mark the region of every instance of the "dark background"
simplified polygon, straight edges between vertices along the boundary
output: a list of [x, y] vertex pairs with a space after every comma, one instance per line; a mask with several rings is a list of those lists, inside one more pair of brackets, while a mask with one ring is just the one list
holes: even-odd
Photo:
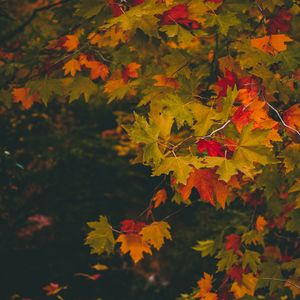
[[[1, 191], [0, 208], [1, 262], [0, 299], [47, 299], [56, 297], [46, 295], [43, 287], [51, 282], [56, 282], [68, 288], [60, 293], [63, 298], [73, 300], [169, 299], [174, 299], [183, 292], [189, 292], [201, 277], [203, 271], [211, 270], [209, 259], [203, 260], [199, 253], [191, 249], [196, 240], [212, 238], [214, 232], [218, 232], [227, 222], [230, 212], [216, 214], [215, 209], [203, 204], [196, 203], [193, 207], [185, 209], [168, 220], [172, 228], [173, 241], [168, 241], [159, 253], [156, 252], [135, 266], [127, 256], [120, 256], [118, 252], [110, 257], [91, 255], [89, 247], [84, 245], [84, 240], [88, 231], [87, 222], [97, 220], [100, 215], [106, 215], [113, 226], [119, 227], [119, 222], [125, 219], [135, 219], [146, 207], [155, 187], [162, 179], [152, 177], [149, 169], [140, 165], [131, 165], [128, 157], [119, 157], [112, 147], [119, 141], [100, 138], [103, 130], [115, 128], [115, 117], [112, 112], [116, 107], [77, 102], [71, 105], [55, 103], [46, 108], [37, 104], [29, 111], [21, 110], [16, 106], [8, 110], [4, 107], [1, 108], [0, 128], [1, 152]], [[40, 213], [51, 218], [52, 224], [27, 236], [20, 236], [20, 231], [33, 224], [26, 218]], [[156, 218], [160, 219], [180, 208], [168, 199], [167, 204], [157, 209]], [[93, 274], [100, 273], [102, 277], [94, 281], [84, 277], [73, 275], [77, 273]], [[105, 264], [110, 268], [106, 271], [97, 272], [90, 267], [96, 263]], [[153, 283], [147, 279], [154, 274]]]

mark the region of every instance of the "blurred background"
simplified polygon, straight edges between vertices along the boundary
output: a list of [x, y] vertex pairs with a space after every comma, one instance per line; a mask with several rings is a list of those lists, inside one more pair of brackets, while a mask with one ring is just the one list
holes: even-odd
[[[166, 299], [175, 299], [183, 292], [189, 292], [202, 275], [203, 270], [210, 271], [210, 259], [203, 260], [199, 254], [191, 248], [197, 240], [213, 237], [228, 221], [230, 212], [216, 214], [215, 209], [199, 203], [176, 214], [169, 219], [172, 229], [173, 241], [168, 241], [159, 253], [149, 256], [140, 263], [133, 265], [131, 259], [116, 253], [111, 256], [101, 256], [91, 255], [89, 247], [83, 244], [88, 230], [87, 222], [97, 220], [100, 215], [106, 215], [113, 226], [119, 226], [120, 221], [127, 219], [135, 219], [146, 208], [155, 188], [161, 179], [152, 177], [149, 169], [140, 165], [129, 164], [130, 156], [119, 157], [115, 149], [118, 139], [103, 138], [103, 132], [116, 128], [116, 116], [111, 112], [119, 109], [116, 107], [92, 103], [87, 104], [79, 101], [70, 105], [56, 102], [47, 107], [37, 104], [30, 110], [22, 110], [16, 105], [9, 107], [1, 106], [0, 129], [1, 150], [0, 187], [1, 191], [0, 208], [1, 262], [0, 299], [55, 299], [58, 295], [48, 296], [43, 288], [53, 282], [64, 288], [58, 294], [64, 299], [77, 300]], [[168, 199], [166, 204], [156, 210], [156, 219], [162, 218], [181, 208]], [[102, 271], [97, 271], [91, 267], [96, 264], [105, 264], [109, 269]]]

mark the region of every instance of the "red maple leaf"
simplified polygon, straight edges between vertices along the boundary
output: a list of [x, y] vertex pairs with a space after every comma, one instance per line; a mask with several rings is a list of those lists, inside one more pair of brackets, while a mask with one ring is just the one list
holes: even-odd
[[276, 34], [279, 32], [284, 32], [282, 33], [288, 32], [291, 27], [290, 21], [292, 20], [293, 16], [289, 11], [283, 8], [279, 10], [279, 12], [272, 18], [271, 18], [268, 24], [268, 33], [271, 34]]
[[250, 117], [252, 113], [251, 111], [244, 106], [242, 105], [243, 106], [239, 106], [235, 112], [232, 117], [232, 121], [235, 125], [238, 130], [241, 131], [243, 127], [250, 123]]
[[242, 275], [246, 272], [245, 271], [241, 266], [235, 265], [229, 269], [227, 273], [231, 279], [231, 280], [236, 281], [239, 283], [239, 281], [240, 283], [242, 279]]
[[233, 88], [235, 84], [237, 84], [238, 83], [236, 75], [232, 72], [227, 69], [225, 71], [225, 77], [221, 78], [220, 77], [216, 84], [216, 85], [220, 87], [221, 89], [219, 92], [218, 96], [221, 97], [222, 97], [226, 96], [228, 87], [229, 87]]
[[235, 234], [231, 234], [224, 237], [226, 238], [225, 247], [226, 250], [232, 250], [236, 253], [237, 253], [241, 245], [241, 237], [239, 235]]
[[207, 152], [209, 156], [219, 156], [224, 157], [224, 152], [222, 149], [222, 145], [219, 143], [213, 140], [211, 141], [209, 141], [202, 139], [197, 142], [197, 147], [199, 152], [202, 153], [206, 151]]
[[122, 232], [127, 234], [128, 233], [138, 233], [146, 224], [144, 222], [140, 222], [130, 219], [126, 219], [128, 220], [123, 220], [121, 223], [121, 230]]
[[169, 25], [180, 24], [188, 28], [193, 29], [198, 29], [200, 26], [198, 22], [194, 20], [188, 19], [189, 15], [187, 7], [188, 6], [184, 4], [180, 4], [173, 7], [169, 10], [164, 12], [163, 15], [159, 16], [162, 25]]

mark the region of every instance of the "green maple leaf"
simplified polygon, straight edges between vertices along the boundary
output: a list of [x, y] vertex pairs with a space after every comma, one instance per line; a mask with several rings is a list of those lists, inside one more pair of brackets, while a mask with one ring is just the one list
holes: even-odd
[[179, 96], [174, 94], [174, 95], [169, 94], [160, 101], [163, 106], [163, 110], [167, 112], [171, 115], [173, 116], [176, 121], [178, 128], [181, 128], [185, 123], [189, 125], [193, 124], [193, 114], [192, 114], [190, 106], [188, 102], [184, 102]]
[[[278, 264], [274, 261], [270, 259], [267, 261], [262, 263], [261, 268], [261, 273], [259, 277], [260, 278], [274, 278], [283, 279], [283, 277], [281, 271], [280, 265]], [[262, 280], [258, 280], [256, 288], [258, 289], [260, 288], [269, 287], [271, 293], [275, 291], [281, 284], [280, 281], [261, 279]]]
[[162, 174], [168, 174], [172, 171], [178, 183], [186, 184], [187, 179], [189, 175], [192, 171], [193, 167], [198, 168], [205, 166], [201, 160], [195, 156], [187, 155], [189, 156], [180, 156], [168, 157], [162, 161], [162, 162], [158, 167], [154, 169], [152, 174], [155, 176], [158, 176]]
[[92, 254], [103, 254], [101, 253], [106, 252], [109, 254], [113, 252], [115, 244], [115, 240], [112, 232], [112, 228], [110, 224], [108, 222], [106, 217], [102, 216], [100, 216], [99, 221], [95, 222], [89, 222], [87, 223], [89, 227], [93, 229], [93, 230], [89, 232], [86, 238], [85, 244], [90, 246], [92, 248], [91, 251]]
[[254, 163], [259, 163], [263, 165], [270, 164], [278, 163], [278, 160], [274, 156], [270, 149], [262, 145], [268, 134], [268, 130], [252, 130], [252, 125], [250, 124], [243, 128], [240, 138], [238, 146], [232, 158], [234, 161], [236, 168], [251, 178], [255, 175], [255, 168]]
[[290, 219], [287, 223], [286, 225], [286, 229], [289, 231], [294, 231], [300, 233], [300, 221], [299, 223], [300, 217], [300, 208], [296, 209], [290, 213]]
[[86, 102], [88, 102], [88, 101], [91, 96], [96, 94], [99, 90], [98, 86], [89, 78], [87, 77], [78, 76], [74, 78], [68, 78], [62, 79], [62, 82], [65, 87], [66, 90], [68, 95], [70, 96], [69, 101], [72, 102], [75, 100], [79, 99], [81, 95], [83, 95]]
[[227, 270], [228, 270], [237, 262], [238, 258], [236, 254], [231, 250], [228, 251], [224, 249], [223, 249], [217, 254], [216, 258], [220, 259], [219, 260], [217, 264], [217, 272], [221, 272]]
[[224, 14], [215, 14], [211, 15], [211, 17], [207, 19], [207, 24], [208, 26], [212, 26], [217, 25], [220, 33], [226, 36], [230, 27], [235, 26], [240, 24], [240, 20], [235, 14], [231, 12], [228, 12]]
[[155, 165], [159, 163], [164, 157], [164, 156], [159, 147], [158, 142], [159, 137], [161, 130], [159, 126], [150, 118], [149, 124], [145, 117], [139, 115], [134, 112], [135, 120], [133, 126], [123, 126], [133, 140], [137, 143], [142, 143], [145, 145], [143, 151], [144, 151], [143, 156], [143, 161], [146, 163], [150, 163], [153, 161]]
[[100, 27], [100, 29], [105, 29], [109, 28], [114, 25], [119, 24], [124, 31], [130, 31], [134, 33], [138, 28], [142, 30], [147, 35], [160, 37], [158, 35], [157, 24], [159, 20], [155, 15], [158, 15], [163, 13], [165, 9], [165, 5], [160, 5], [152, 1], [147, 1], [144, 3], [131, 8], [123, 14], [117, 17], [112, 18], [108, 20], [106, 24]]
[[245, 268], [248, 264], [250, 268], [254, 273], [256, 273], [259, 265], [261, 264], [260, 255], [259, 253], [254, 251], [246, 250], [242, 258], [242, 267]]
[[215, 241], [213, 240], [207, 240], [203, 241], [197, 241], [197, 245], [191, 248], [197, 251], [201, 252], [201, 256], [204, 257], [209, 255], [213, 255], [215, 251]]
[[287, 173], [288, 173], [300, 167], [300, 155], [299, 157], [300, 149], [300, 144], [295, 144], [293, 143], [289, 145], [280, 153], [281, 154], [277, 157], [282, 158], [283, 158], [283, 162]]
[[216, 172], [220, 177], [219, 178], [224, 181], [228, 182], [232, 176], [238, 173], [238, 169], [236, 166], [235, 161], [231, 160], [232, 159], [227, 159], [224, 157], [212, 157], [209, 156], [205, 157], [204, 162], [208, 165], [206, 166], [210, 168], [213, 167], [218, 166], [218, 168]]
[[195, 122], [192, 127], [192, 130], [194, 130], [194, 135], [198, 137], [201, 137], [206, 135], [211, 127], [216, 123], [220, 116], [211, 106], [211, 108], [206, 106], [199, 103], [192, 103], [190, 106]]
[[218, 119], [222, 122], [223, 122], [227, 121], [230, 115], [232, 108], [232, 106], [238, 95], [238, 90], [236, 86], [236, 84], [233, 89], [229, 88], [227, 90], [227, 95], [222, 100], [222, 112], [218, 113]]
[[82, 0], [74, 6], [76, 9], [75, 14], [83, 17], [88, 19], [100, 13], [100, 12], [104, 6], [104, 3], [99, 2], [99, 0]]
[[28, 82], [26, 86], [30, 88], [32, 93], [38, 92], [39, 96], [40, 96], [44, 104], [47, 105], [50, 98], [53, 94], [62, 95], [63, 93], [63, 89], [62, 84], [60, 79], [43, 79], [39, 80], [33, 81]]

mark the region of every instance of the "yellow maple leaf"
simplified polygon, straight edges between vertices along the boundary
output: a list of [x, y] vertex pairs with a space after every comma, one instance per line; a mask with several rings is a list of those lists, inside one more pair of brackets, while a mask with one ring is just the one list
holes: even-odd
[[34, 102], [38, 102], [39, 98], [37, 93], [31, 95], [30, 92], [30, 88], [14, 88], [12, 91], [14, 102], [21, 102], [23, 106], [25, 109], [29, 109], [33, 104]]
[[70, 52], [77, 49], [79, 44], [79, 40], [77, 36], [75, 35], [66, 35], [66, 40], [64, 44], [63, 45], [66, 49], [69, 53]]
[[142, 240], [142, 237], [138, 234], [120, 234], [117, 240], [117, 242], [121, 243], [121, 245], [120, 249], [123, 254], [125, 254], [129, 252], [129, 254], [135, 263], [136, 263], [143, 258], [143, 254], [144, 252], [149, 254], [152, 255], [152, 252], [148, 244]]
[[104, 64], [98, 61], [87, 61], [85, 62], [84, 62], [86, 67], [91, 69], [91, 79], [94, 80], [99, 78], [100, 76], [102, 80], [105, 80], [107, 77], [109, 73], [109, 71], [108, 67]]
[[230, 290], [234, 295], [236, 299], [242, 298], [245, 294], [246, 295], [254, 296], [255, 288], [256, 288], [257, 278], [251, 273], [247, 273], [249, 274], [243, 274], [242, 277], [242, 282], [240, 283], [234, 282], [232, 285]]
[[154, 196], [153, 196], [152, 200], [154, 203], [154, 208], [156, 208], [160, 206], [161, 204], [165, 203], [165, 202], [167, 198], [167, 193], [165, 189], [164, 188], [159, 190], [158, 190]]
[[156, 84], [155, 82], [154, 86], [163, 87], [168, 87], [176, 89], [178, 89], [180, 86], [179, 82], [174, 78], [168, 77], [167, 77], [164, 75], [156, 75], [152, 78], [156, 80]]
[[75, 76], [77, 71], [81, 71], [81, 66], [79, 61], [75, 59], [71, 59], [71, 60], [66, 63], [65, 63], [63, 68], [65, 71], [64, 70], [64, 75], [72, 74], [71, 75], [71, 76]]
[[119, 88], [126, 86], [126, 84], [123, 79], [111, 79], [107, 81], [104, 87], [104, 92], [109, 93], [110, 93], [114, 91]]
[[267, 224], [267, 222], [263, 216], [258, 216], [257, 221], [256, 219], [256, 224], [255, 226], [257, 231], [262, 232], [260, 231], [264, 231], [265, 227]]
[[287, 48], [286, 42], [289, 42], [294, 41], [291, 38], [284, 34], [276, 34], [272, 35], [267, 35], [263, 37], [259, 38], [251, 39], [251, 46], [259, 49], [263, 51], [264, 52], [269, 53], [273, 55], [275, 55], [279, 52], [285, 51]]
[[99, 48], [104, 47], [116, 47], [119, 43], [128, 41], [128, 34], [119, 27], [115, 26], [112, 26], [107, 30], [103, 33], [99, 33], [95, 32], [90, 33], [88, 37], [89, 40], [92, 45], [96, 44]]
[[143, 241], [148, 243], [158, 250], [161, 248], [164, 243], [164, 239], [167, 239], [172, 240], [171, 234], [170, 234], [169, 230], [170, 226], [167, 222], [163, 221], [158, 221], [160, 222], [154, 222], [151, 224], [147, 226], [143, 227], [143, 228], [140, 232]]

